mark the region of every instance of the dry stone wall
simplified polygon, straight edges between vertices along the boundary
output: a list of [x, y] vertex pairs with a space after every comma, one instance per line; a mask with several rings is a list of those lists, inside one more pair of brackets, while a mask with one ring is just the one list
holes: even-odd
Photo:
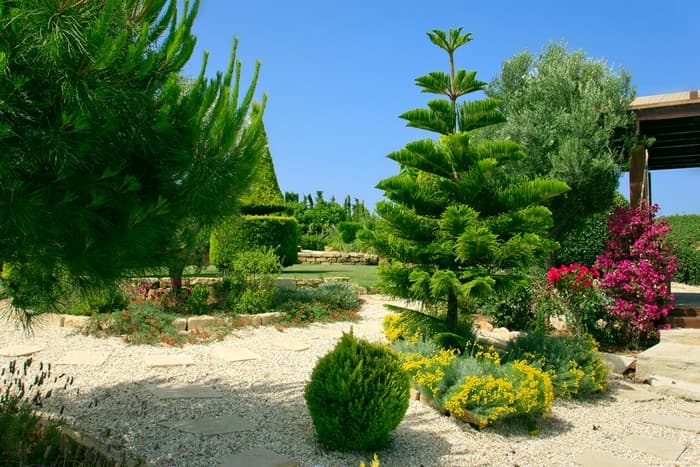
[[378, 264], [378, 257], [374, 255], [362, 253], [330, 251], [323, 251], [303, 250], [298, 253], [298, 262], [304, 264], [338, 264], [361, 265], [374, 265]]

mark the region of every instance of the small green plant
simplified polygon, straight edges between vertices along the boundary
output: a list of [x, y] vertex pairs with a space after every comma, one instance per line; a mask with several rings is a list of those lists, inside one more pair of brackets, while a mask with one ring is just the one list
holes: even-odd
[[409, 380], [397, 355], [385, 346], [356, 338], [351, 334], [344, 334], [335, 349], [320, 359], [312, 373], [310, 381], [305, 389], [305, 398], [319, 442], [330, 449], [344, 451], [382, 448], [389, 440], [389, 435], [399, 424], [408, 408]]
[[127, 310], [101, 315], [94, 315], [82, 331], [84, 335], [94, 335], [99, 337], [112, 336], [121, 336], [124, 341], [131, 344], [160, 345], [176, 345], [181, 346], [187, 343], [209, 342], [215, 340], [221, 340], [229, 333], [234, 323], [226, 324], [226, 320], [222, 317], [222, 324], [209, 330], [201, 330], [195, 329], [186, 333], [180, 331], [173, 325], [174, 315], [163, 312], [149, 303], [142, 303], [138, 305], [131, 305]]
[[0, 457], [2, 465], [28, 466], [33, 465], [54, 465], [99, 466], [104, 467], [127, 464], [117, 461], [116, 456], [108, 457], [103, 453], [82, 446], [63, 434], [61, 427], [62, 421], [39, 416], [36, 410], [44, 407], [44, 403], [56, 391], [64, 391], [72, 387], [73, 378], [63, 373], [59, 375], [52, 374], [51, 365], [43, 362], [34, 362], [32, 358], [28, 358], [21, 363], [13, 359], [0, 373], [3, 377], [0, 387]]
[[209, 291], [207, 286], [203, 284], [195, 284], [192, 288], [186, 298], [185, 305], [186, 310], [191, 314], [198, 315], [205, 314], [208, 309], [208, 305]]
[[277, 276], [282, 272], [282, 266], [279, 259], [271, 248], [264, 248], [239, 252], [232, 257], [229, 267], [226, 271], [225, 276], [230, 288], [227, 299], [228, 305], [235, 313], [261, 313], [269, 311], [273, 306], [277, 290], [275, 284]]
[[541, 332], [534, 332], [527, 335], [522, 335], [509, 343], [502, 361], [515, 361], [524, 360], [550, 374], [555, 393], [558, 397], [569, 398], [580, 398], [591, 394], [605, 391], [607, 386], [608, 368], [597, 354], [595, 343], [590, 337], [580, 337], [564, 335], [549, 336]]

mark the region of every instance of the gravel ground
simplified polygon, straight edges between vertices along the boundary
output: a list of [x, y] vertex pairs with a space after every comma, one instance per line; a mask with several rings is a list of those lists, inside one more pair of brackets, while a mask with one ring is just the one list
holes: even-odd
[[[89, 350], [111, 352], [110, 357], [102, 367], [80, 366], [61, 366], [53, 371], [74, 377], [73, 387], [65, 391], [57, 391], [47, 409], [55, 411], [65, 405], [64, 415], [81, 430], [152, 465], [203, 466], [215, 465], [218, 458], [257, 447], [269, 449], [294, 460], [303, 466], [356, 466], [361, 459], [368, 460], [372, 453], [338, 453], [326, 451], [315, 442], [312, 423], [305, 406], [303, 391], [317, 359], [332, 349], [336, 341], [332, 334], [351, 328], [349, 322], [288, 329], [284, 333], [309, 342], [311, 348], [299, 352], [278, 350], [268, 344], [269, 338], [280, 333], [275, 327], [245, 328], [226, 338], [224, 342], [206, 345], [190, 345], [180, 348], [129, 346], [116, 338], [100, 339], [80, 335], [69, 329], [49, 326], [38, 328], [30, 338], [14, 325], [4, 323], [0, 328], [0, 349], [15, 342], [45, 345], [34, 361], [55, 362], [69, 350]], [[607, 394], [582, 402], [556, 400], [551, 414], [541, 422], [539, 435], [531, 437], [520, 423], [496, 425], [479, 432], [465, 424], [443, 416], [417, 401], [411, 402], [405, 418], [394, 433], [390, 445], [379, 453], [382, 466], [513, 466], [574, 465], [574, 458], [587, 448], [605, 451], [644, 465], [700, 466], [700, 434], [638, 422], [641, 418], [654, 414], [693, 417], [682, 409], [691, 403], [671, 397], [645, 402], [632, 402], [617, 395], [614, 388], [622, 382], [614, 379]], [[207, 436], [186, 433], [162, 426], [163, 422], [233, 413], [253, 423], [257, 430], [230, 434]], [[624, 447], [620, 440], [632, 434], [661, 438], [687, 443], [688, 447], [678, 461], [670, 462]], [[147, 385], [160, 382], [207, 384], [225, 395], [221, 399], [160, 400], [147, 391]], [[381, 321], [385, 313], [382, 296], [366, 296], [360, 312], [361, 320], [353, 325], [356, 335], [382, 341]], [[263, 357], [257, 360], [227, 363], [210, 356], [211, 348], [228, 344], [246, 347]], [[143, 360], [147, 355], [184, 354], [193, 356], [196, 365], [171, 368], [148, 368]], [[0, 357], [0, 368], [6, 368], [10, 358]]]

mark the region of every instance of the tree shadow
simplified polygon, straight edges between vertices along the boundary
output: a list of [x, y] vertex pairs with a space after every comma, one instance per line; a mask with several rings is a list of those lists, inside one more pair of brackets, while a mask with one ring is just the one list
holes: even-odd
[[[86, 391], [75, 388], [57, 392], [45, 405], [45, 410], [57, 415], [62, 411], [68, 421], [83, 433], [95, 438], [110, 452], [119, 457], [124, 454], [130, 459], [144, 459], [151, 465], [212, 465], [218, 458], [256, 448], [264, 448], [305, 465], [341, 466], [358, 465], [360, 460], [371, 461], [374, 452], [353, 451], [344, 453], [327, 450], [317, 442], [312, 421], [307, 409], [303, 394], [305, 382], [269, 384], [253, 382], [236, 387], [218, 378], [213, 378], [197, 383], [215, 390], [222, 397], [195, 399], [160, 399], [148, 390], [153, 385], [177, 383], [161, 376], [127, 383], [99, 386]], [[417, 465], [440, 465], [440, 453], [449, 452], [450, 444], [447, 440], [425, 429], [427, 418], [423, 416], [412, 416], [405, 418], [393, 434], [390, 443], [379, 452], [383, 465], [392, 465], [391, 458], [405, 459], [405, 449], [415, 450], [415, 446], [433, 446], [429, 453], [421, 453]], [[170, 422], [222, 415], [236, 415], [253, 425], [253, 430], [209, 435], [184, 432], [165, 425]]]

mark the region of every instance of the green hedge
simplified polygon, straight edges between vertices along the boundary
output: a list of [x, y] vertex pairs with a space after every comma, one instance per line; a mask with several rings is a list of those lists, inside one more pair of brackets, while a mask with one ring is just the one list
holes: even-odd
[[678, 269], [673, 277], [674, 281], [692, 285], [700, 285], [700, 215], [694, 214], [687, 215], [674, 215], [663, 218], [668, 221], [672, 229], [668, 236], [668, 238], [671, 243], [671, 251], [677, 258], [677, 263]]
[[284, 266], [297, 263], [298, 225], [296, 219], [292, 217], [272, 216], [242, 216], [230, 218], [213, 230], [210, 240], [210, 262], [219, 266], [227, 266], [235, 253], [264, 247], [272, 247]]

